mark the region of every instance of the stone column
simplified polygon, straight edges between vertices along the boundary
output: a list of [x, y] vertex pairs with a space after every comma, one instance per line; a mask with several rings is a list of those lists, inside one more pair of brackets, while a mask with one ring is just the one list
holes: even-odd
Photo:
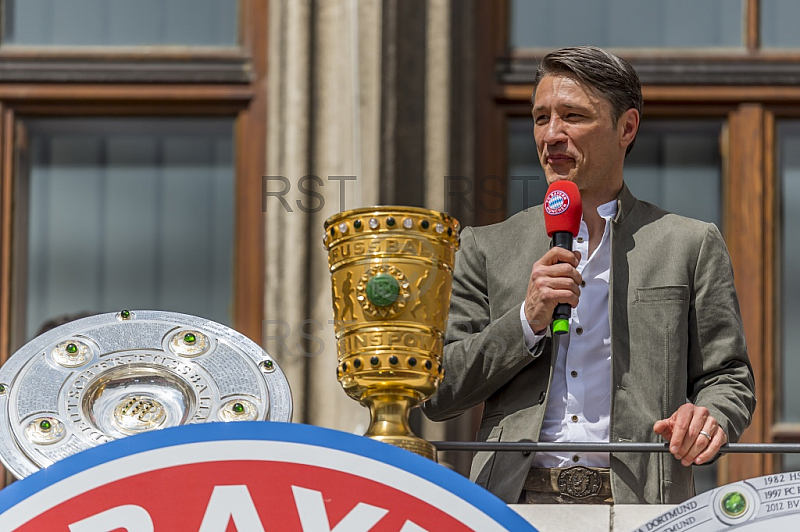
[[365, 409], [345, 395], [336, 379], [336, 353], [332, 323], [331, 292], [326, 253], [322, 243], [324, 219], [341, 210], [377, 203], [378, 191], [380, 72], [380, 0], [275, 0], [270, 3], [268, 106], [268, 175], [282, 177], [270, 180], [271, 192], [290, 189], [280, 200], [277, 196], [266, 196], [266, 318], [265, 347], [278, 361], [290, 380], [295, 404], [294, 420], [346, 431], [363, 431], [369, 418]]
[[[295, 404], [295, 421], [355, 432], [364, 431], [368, 418], [366, 410], [345, 395], [336, 379], [336, 352], [333, 335], [330, 280], [322, 240], [324, 219], [338, 211], [377, 204], [405, 204], [446, 210], [445, 177], [469, 171], [472, 113], [468, 88], [452, 86], [469, 79], [472, 41], [453, 43], [452, 34], [468, 40], [472, 32], [468, 23], [472, 0], [275, 0], [270, 2], [268, 105], [268, 191], [274, 194], [290, 186], [284, 196], [266, 196], [266, 303], [265, 348], [277, 359], [291, 382]], [[449, 437], [445, 429], [416, 417], [417, 429], [430, 440]]]

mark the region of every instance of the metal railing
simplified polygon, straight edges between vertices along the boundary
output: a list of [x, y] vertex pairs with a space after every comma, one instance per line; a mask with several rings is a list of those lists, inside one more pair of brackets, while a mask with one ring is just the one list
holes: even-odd
[[[634, 452], [669, 453], [668, 443], [638, 443], [632, 442], [610, 443], [599, 443], [561, 442], [557, 443], [543, 442], [474, 442], [452, 441], [431, 441], [438, 451], [474, 451], [529, 452]], [[720, 449], [720, 454], [749, 453], [800, 453], [800, 443], [738, 443], [723, 445]]]

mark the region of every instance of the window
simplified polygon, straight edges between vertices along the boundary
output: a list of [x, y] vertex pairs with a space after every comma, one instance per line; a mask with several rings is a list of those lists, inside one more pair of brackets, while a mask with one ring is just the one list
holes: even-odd
[[[232, 326], [232, 278], [234, 229], [233, 118], [194, 119], [158, 118], [62, 118], [24, 120], [28, 135], [28, 188], [27, 261], [18, 256], [16, 263], [27, 271], [26, 316], [26, 341], [34, 338], [44, 322], [79, 312], [98, 313], [130, 308], [166, 310], [201, 316]], [[19, 224], [18, 238], [26, 228]]]
[[764, 48], [771, 48], [775, 49], [800, 47], [800, 36], [796, 30], [796, 22], [800, 13], [800, 4], [791, 0], [761, 0], [761, 19], [760, 23], [761, 43]]
[[58, 0], [6, 0], [3, 4], [4, 9], [2, 43], [6, 45], [39, 46], [237, 46], [237, 18], [238, 2], [234, 0], [139, 0], [133, 2], [125, 0], [72, 0], [65, 2]]
[[[262, 340], [264, 247], [260, 190], [265, 161], [265, 96], [267, 0], [168, 0], [135, 2], [83, 0], [73, 2], [4, 0], [0, 54], [0, 299], [0, 363], [23, 344], [45, 317], [62, 313], [116, 309], [126, 299], [142, 307], [176, 309], [225, 322], [256, 341]], [[69, 218], [66, 202], [80, 202], [81, 215]], [[78, 254], [86, 271], [59, 263], [61, 259], [73, 262]], [[65, 245], [63, 238], [75, 238], [80, 252]], [[135, 245], [127, 246], [121, 240], [135, 238]], [[204, 256], [198, 263], [189, 258]]]
[[543, 0], [511, 0], [510, 48], [550, 48], [574, 45], [578, 43], [614, 48], [744, 48], [743, 35], [743, 6], [741, 1], [721, 0], [671, 0], [667, 2], [660, 0], [562, 0], [556, 3]]
[[[794, 274], [800, 267], [800, 252], [797, 245], [796, 228], [800, 226], [800, 120], [793, 119], [780, 120], [777, 125], [779, 190], [781, 219], [781, 228], [779, 249], [781, 254], [779, 281], [780, 315], [780, 351], [782, 355], [778, 362], [776, 373], [779, 377], [779, 387], [777, 421], [779, 439], [794, 442], [800, 441], [800, 395], [791, 378], [800, 371], [800, 359], [797, 355], [800, 344], [797, 321], [800, 317], [800, 286]], [[784, 458], [783, 469], [788, 470], [797, 470], [800, 466], [800, 458], [796, 455], [788, 455]]]

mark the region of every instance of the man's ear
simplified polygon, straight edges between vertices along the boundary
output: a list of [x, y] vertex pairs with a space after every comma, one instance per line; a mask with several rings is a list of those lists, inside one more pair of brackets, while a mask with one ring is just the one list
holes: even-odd
[[626, 149], [633, 141], [637, 134], [640, 120], [639, 112], [635, 109], [631, 108], [622, 114], [619, 119], [617, 125], [620, 136], [620, 141], [621, 147]]

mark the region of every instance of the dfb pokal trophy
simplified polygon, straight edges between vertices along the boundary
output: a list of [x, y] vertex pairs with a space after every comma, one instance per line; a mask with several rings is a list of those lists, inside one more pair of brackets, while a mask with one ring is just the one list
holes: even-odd
[[408, 423], [410, 410], [431, 396], [443, 377], [442, 361], [444, 332], [448, 313], [455, 253], [458, 246], [458, 221], [446, 214], [421, 208], [380, 206], [346, 211], [333, 216], [326, 221], [324, 243], [327, 250], [332, 279], [334, 324], [338, 355], [338, 378], [346, 393], [370, 410], [370, 424], [365, 436], [400, 447], [431, 459], [436, 460], [435, 446], [413, 434]]

